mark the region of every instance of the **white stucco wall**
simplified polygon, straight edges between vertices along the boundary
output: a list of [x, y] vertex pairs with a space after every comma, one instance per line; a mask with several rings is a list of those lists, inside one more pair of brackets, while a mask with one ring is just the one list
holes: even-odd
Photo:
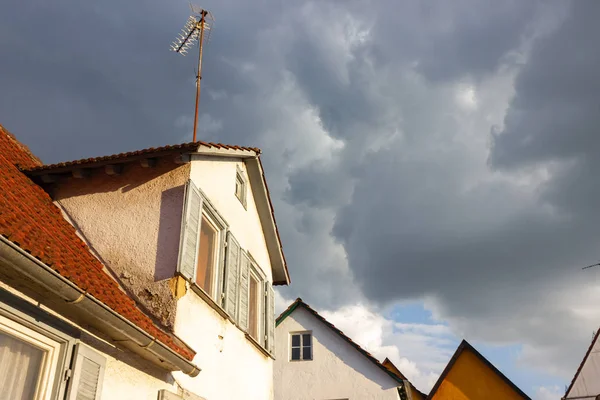
[[592, 397], [595, 396], [600, 395], [600, 340], [596, 339], [588, 356], [567, 397], [567, 399], [571, 399], [582, 398], [586, 396]]
[[257, 400], [266, 400], [273, 399], [273, 393], [272, 389], [273, 379], [272, 359], [261, 352], [247, 339], [242, 331], [207, 305], [204, 301], [192, 291], [188, 292], [178, 303], [177, 315], [175, 327], [177, 335], [198, 352], [194, 361], [202, 370], [198, 376], [193, 378], [177, 372], [173, 374], [183, 387], [209, 400], [225, 400], [234, 399]]
[[92, 170], [91, 176], [81, 179], [72, 178], [55, 186], [53, 197], [74, 225], [80, 235], [121, 284], [126, 287], [135, 300], [146, 308], [165, 325], [170, 326], [174, 323], [176, 305], [167, 282], [176, 272], [184, 191], [184, 186], [189, 176], [190, 164], [178, 165], [171, 160], [160, 159], [154, 168], [144, 168], [138, 163], [127, 164], [120, 175], [114, 176], [107, 175], [102, 168]]
[[[276, 329], [276, 359], [274, 363], [274, 384], [275, 400], [322, 400], [339, 399], [360, 400], [364, 399], [383, 400], [395, 400], [399, 398], [397, 390], [398, 383], [320, 321], [302, 307], [298, 307], [292, 314], [285, 319]], [[291, 332], [312, 331], [313, 339], [313, 361], [289, 361], [289, 337]]]

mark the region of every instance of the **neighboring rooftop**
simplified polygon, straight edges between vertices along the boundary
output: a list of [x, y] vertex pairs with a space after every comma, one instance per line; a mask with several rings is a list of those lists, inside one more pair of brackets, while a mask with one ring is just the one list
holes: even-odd
[[301, 298], [297, 298], [276, 320], [276, 326], [278, 326], [299, 307], [302, 307], [314, 316], [339, 336], [358, 351], [376, 366], [396, 381], [400, 383], [403, 383], [404, 378], [384, 366], [381, 362], [346, 335], [334, 325], [328, 321], [316, 311], [307, 304], [303, 302]]
[[463, 352], [467, 351], [472, 353], [478, 359], [507, 385], [523, 399], [531, 400], [529, 396], [528, 396], [480, 353], [464, 339], [460, 344], [429, 394], [427, 399], [432, 399], [444, 381]]

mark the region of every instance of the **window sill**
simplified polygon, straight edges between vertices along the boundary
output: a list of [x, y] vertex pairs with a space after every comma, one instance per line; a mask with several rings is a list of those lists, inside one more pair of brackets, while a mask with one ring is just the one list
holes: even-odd
[[210, 306], [214, 310], [222, 317], [229, 320], [234, 323], [229, 316], [221, 306], [217, 304], [215, 300], [209, 295], [200, 287], [196, 283], [192, 283], [190, 286], [192, 290]]
[[252, 343], [263, 355], [272, 359], [275, 360], [275, 358], [259, 343], [250, 335], [248, 333], [244, 332], [246, 339]]

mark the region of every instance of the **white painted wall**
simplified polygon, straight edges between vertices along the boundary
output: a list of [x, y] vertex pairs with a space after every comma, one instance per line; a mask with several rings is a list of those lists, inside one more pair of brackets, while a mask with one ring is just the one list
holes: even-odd
[[[274, 384], [275, 400], [322, 400], [339, 399], [360, 400], [364, 399], [381, 400], [399, 400], [397, 389], [398, 383], [310, 313], [299, 306], [293, 313], [286, 318], [276, 329], [276, 360], [274, 364]], [[290, 361], [289, 338], [291, 332], [312, 331], [313, 339], [313, 361]]]
[[588, 356], [588, 357], [584, 364], [567, 397], [569, 399], [583, 398], [587, 396], [591, 398], [600, 394], [600, 341], [597, 337]]
[[173, 373], [177, 380], [187, 389], [209, 400], [225, 400], [234, 399], [257, 400], [266, 400], [273, 399], [273, 364], [272, 359], [261, 352], [246, 338], [244, 333], [228, 320], [224, 318], [211, 308], [207, 307], [205, 302], [191, 290], [178, 302], [177, 317], [175, 326], [177, 335], [198, 352], [194, 361], [202, 370], [197, 377], [192, 378], [181, 373]]

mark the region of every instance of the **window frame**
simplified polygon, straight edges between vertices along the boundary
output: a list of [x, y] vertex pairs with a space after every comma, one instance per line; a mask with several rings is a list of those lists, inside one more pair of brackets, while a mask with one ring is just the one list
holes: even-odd
[[[64, 397], [68, 382], [65, 378], [66, 371], [70, 370], [70, 362], [80, 334], [78, 330], [35, 306], [27, 301], [0, 288], [0, 325], [4, 324], [12, 329], [33, 333], [33, 336], [41, 336], [58, 344], [55, 348], [56, 352], [48, 367], [54, 368], [47, 377], [45, 394], [39, 393], [39, 387], [35, 399], [56, 399]], [[0, 326], [1, 331], [6, 332], [4, 328]], [[8, 334], [14, 337], [16, 335]]]
[[[212, 300], [217, 306], [222, 308], [220, 304], [223, 296], [224, 275], [225, 269], [224, 263], [227, 235], [227, 231], [229, 226], [225, 219], [222, 217], [203, 191], [199, 187], [198, 190], [202, 198], [202, 209], [200, 215], [200, 228], [198, 231], [198, 243], [200, 243], [201, 226], [203, 218], [207, 218], [212, 225], [217, 229], [215, 243], [214, 267], [210, 293], [197, 284], [197, 262], [194, 268], [194, 280], [193, 285]], [[200, 245], [198, 245], [197, 253], [200, 249]]]
[[[308, 330], [306, 331], [299, 331], [289, 332], [289, 336], [288, 343], [289, 352], [288, 361], [291, 362], [297, 362], [310, 361], [314, 360], [314, 339], [312, 330]], [[292, 346], [292, 336], [300, 336], [300, 359], [292, 359], [292, 347], [297, 348], [296, 346]], [[305, 359], [303, 349], [309, 346], [304, 346], [304, 340], [302, 335], [309, 334], [311, 339], [310, 340], [310, 359]]]
[[[247, 189], [248, 183], [245, 175], [241, 168], [237, 164], [236, 169], [236, 173], [234, 191], [234, 195], [238, 199], [245, 209], [247, 209], [247, 194], [248, 190]], [[241, 185], [241, 193], [239, 197], [237, 191], [237, 187], [238, 181]]]

